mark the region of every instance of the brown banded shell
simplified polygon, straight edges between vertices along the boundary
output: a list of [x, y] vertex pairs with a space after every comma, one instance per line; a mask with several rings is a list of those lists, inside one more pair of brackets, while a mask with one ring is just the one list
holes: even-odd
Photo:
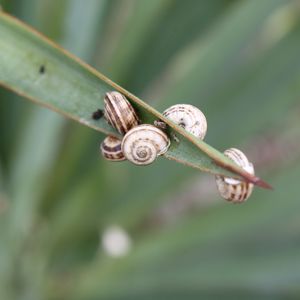
[[103, 141], [100, 146], [100, 150], [104, 158], [111, 161], [120, 161], [125, 160], [125, 157], [121, 149], [121, 140], [112, 136], [107, 136]]
[[125, 135], [122, 141], [122, 150], [124, 155], [128, 160], [137, 165], [146, 165], [150, 164], [160, 155], [164, 154], [168, 150], [170, 143], [168, 136], [161, 130], [152, 125], [147, 124], [143, 124], [133, 128]]
[[163, 112], [163, 115], [178, 125], [182, 127], [187, 131], [193, 135], [203, 140], [206, 134], [207, 130], [207, 121], [205, 116], [200, 109], [192, 105], [186, 104], [177, 104], [170, 107]]
[[[231, 202], [236, 203], [241, 203], [247, 200], [250, 196], [252, 192], [253, 188], [253, 184], [247, 182], [243, 182], [236, 179], [225, 177], [220, 176], [216, 176], [216, 181], [218, 190], [221, 196], [225, 199]], [[243, 152], [235, 148], [230, 148], [224, 152], [224, 155], [232, 160], [250, 174], [254, 175], [254, 169], [253, 164], [249, 162], [247, 158]]]
[[123, 135], [127, 132], [132, 128], [136, 126], [140, 123], [139, 119], [134, 109], [125, 96], [118, 92], [114, 91], [106, 93], [104, 100], [104, 116], [108, 123], [114, 127], [119, 133]]

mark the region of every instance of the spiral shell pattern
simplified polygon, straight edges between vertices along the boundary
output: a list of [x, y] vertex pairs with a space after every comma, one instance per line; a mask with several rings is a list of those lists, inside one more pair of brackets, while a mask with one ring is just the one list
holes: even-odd
[[168, 137], [164, 132], [152, 125], [144, 124], [133, 128], [125, 135], [122, 141], [122, 150], [126, 158], [133, 163], [137, 165], [147, 165], [152, 163], [158, 156], [163, 154], [167, 151], [170, 144], [170, 141]]
[[111, 161], [121, 161], [125, 160], [125, 156], [123, 154], [121, 147], [121, 140], [112, 136], [107, 136], [103, 141], [100, 146], [100, 150], [104, 158]]
[[197, 137], [203, 140], [206, 134], [207, 130], [207, 121], [205, 115], [196, 107], [192, 105], [186, 104], [178, 104], [170, 107], [163, 112], [163, 115], [178, 125], [182, 127], [187, 131]]
[[[216, 180], [217, 186], [219, 192], [222, 197], [230, 202], [237, 203], [241, 203], [247, 200], [250, 196], [252, 192], [253, 188], [253, 184], [247, 182], [243, 182], [236, 179], [225, 177], [220, 176], [216, 176]], [[254, 175], [254, 169], [253, 164], [249, 162], [247, 158], [243, 152], [235, 148], [230, 148], [224, 152], [224, 155], [232, 160], [250, 174]]]
[[139, 119], [134, 109], [125, 96], [118, 92], [114, 91], [106, 93], [104, 100], [104, 116], [108, 123], [114, 127], [119, 133], [123, 135], [127, 132], [132, 128], [136, 126], [140, 123]]

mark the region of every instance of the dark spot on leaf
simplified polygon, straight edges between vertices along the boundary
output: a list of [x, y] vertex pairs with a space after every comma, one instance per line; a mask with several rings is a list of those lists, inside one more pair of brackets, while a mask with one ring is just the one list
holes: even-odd
[[39, 73], [42, 74], [44, 74], [46, 71], [46, 69], [44, 65], [41, 65], [39, 69]]
[[94, 113], [93, 111], [92, 118], [95, 120], [99, 120], [104, 114], [103, 110], [100, 109], [96, 110]]

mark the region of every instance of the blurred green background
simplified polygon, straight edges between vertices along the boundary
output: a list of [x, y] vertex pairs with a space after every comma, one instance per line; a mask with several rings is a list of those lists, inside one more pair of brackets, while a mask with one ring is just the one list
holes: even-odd
[[3, 9], [21, 19], [87, 62], [124, 87], [161, 111], [174, 103], [191, 103], [202, 109], [208, 120], [207, 142], [221, 150], [231, 147], [241, 148], [255, 165], [257, 173], [275, 186], [273, 192], [257, 189], [244, 205], [228, 204], [218, 196], [213, 177], [163, 159], [146, 168], [134, 167], [127, 162], [111, 164], [100, 157], [98, 147], [104, 136], [25, 100], [0, 88], [0, 299], [87, 299], [129, 300], [208, 299], [300, 299], [300, 197], [299, 188], [300, 166], [300, 1], [290, 0], [74, 0], [0, 0]]

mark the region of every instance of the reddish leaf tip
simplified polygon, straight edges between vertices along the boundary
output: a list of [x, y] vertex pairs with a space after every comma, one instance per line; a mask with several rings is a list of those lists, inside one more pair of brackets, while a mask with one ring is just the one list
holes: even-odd
[[273, 190], [273, 187], [269, 184], [261, 179], [257, 177], [256, 176], [253, 182], [254, 185], [255, 183], [255, 185], [265, 189]]

